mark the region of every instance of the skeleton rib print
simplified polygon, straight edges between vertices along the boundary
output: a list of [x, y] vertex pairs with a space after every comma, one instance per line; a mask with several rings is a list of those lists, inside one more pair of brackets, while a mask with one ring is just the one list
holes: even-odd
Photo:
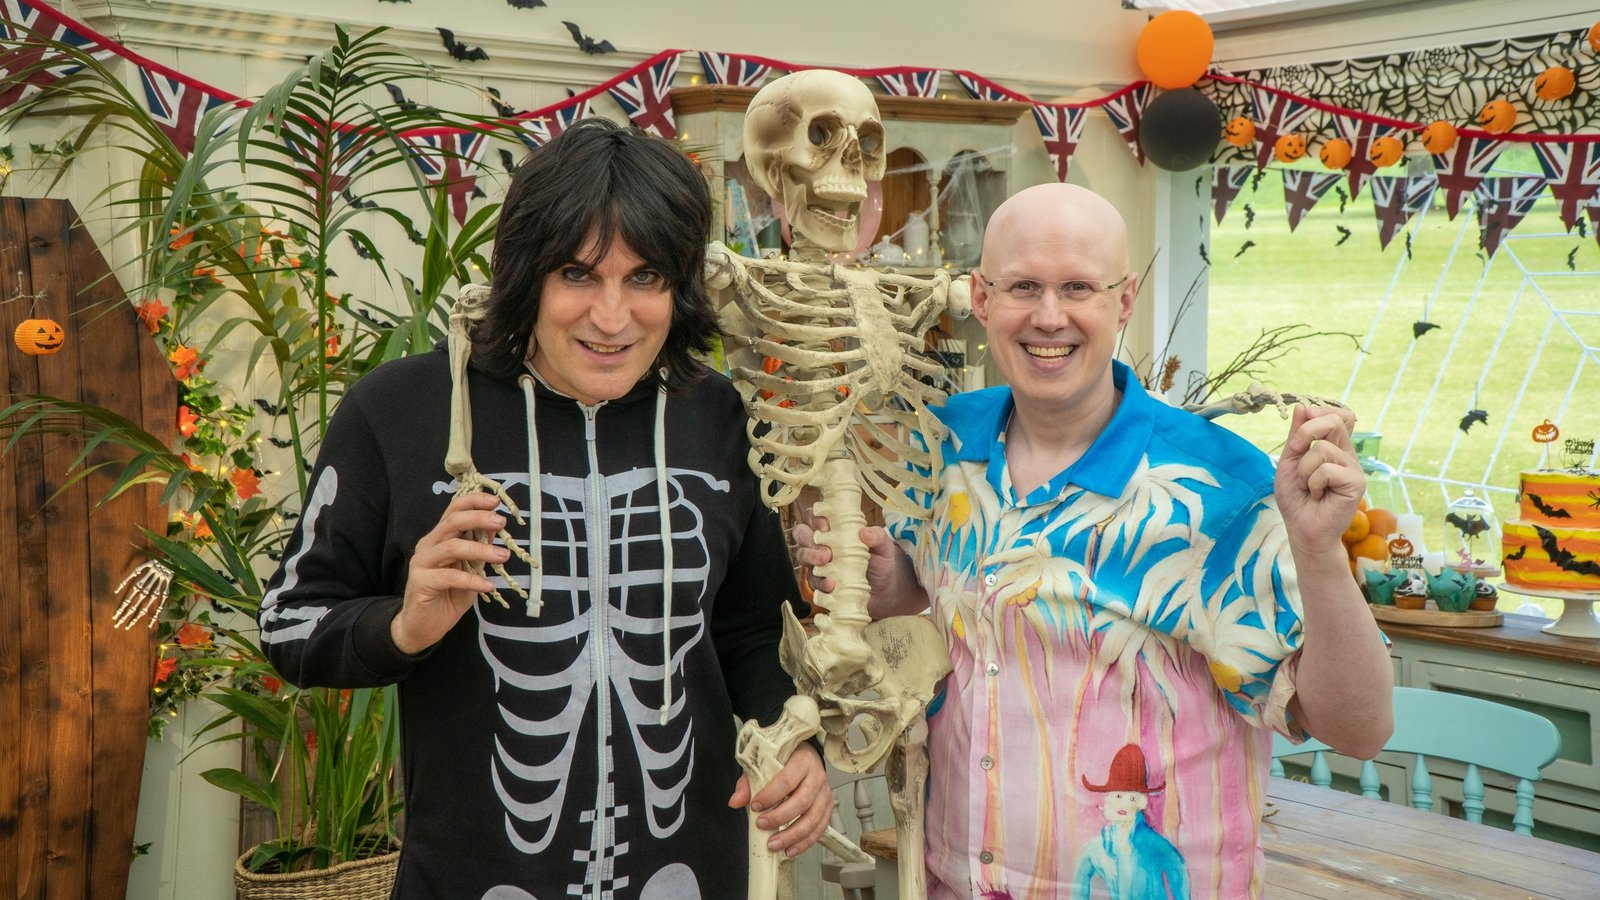
[[[685, 656], [707, 636], [704, 609], [708, 561], [701, 510], [683, 496], [682, 479], [700, 479], [713, 491], [727, 493], [729, 485], [697, 470], [668, 469], [669, 503], [673, 518], [674, 582], [697, 590], [695, 597], [676, 596], [671, 622], [674, 683], [667, 725], [655, 724], [664, 669], [661, 660], [659, 525], [654, 470], [637, 469], [603, 478], [541, 475], [545, 610], [537, 620], [482, 603], [476, 605], [480, 649], [493, 674], [500, 717], [489, 764], [495, 792], [503, 807], [506, 839], [522, 853], [534, 855], [549, 849], [559, 830], [579, 819], [589, 829], [582, 882], [567, 885], [570, 896], [606, 898], [629, 887], [630, 877], [618, 871], [618, 860], [629, 852], [628, 841], [617, 838], [617, 823], [642, 814], [650, 836], [664, 839], [682, 828], [686, 811], [683, 798], [695, 760], [691, 715], [681, 715], [685, 701], [680, 674]], [[574, 762], [592, 759], [597, 773], [592, 796], [575, 796]], [[521, 473], [493, 474], [520, 504], [527, 493], [527, 476]], [[643, 810], [615, 801], [616, 796], [643, 796]], [[439, 482], [434, 491], [453, 494], [454, 485]], [[638, 782], [639, 791], [619, 787], [619, 782]], [[592, 734], [592, 747], [580, 738]]]

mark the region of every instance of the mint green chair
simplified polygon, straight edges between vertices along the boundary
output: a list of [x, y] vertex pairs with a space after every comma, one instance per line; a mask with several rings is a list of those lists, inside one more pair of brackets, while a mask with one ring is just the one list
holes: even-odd
[[[1468, 765], [1462, 784], [1465, 819], [1481, 824], [1484, 808], [1484, 788], [1479, 766], [1518, 777], [1513, 829], [1520, 834], [1532, 834], [1534, 786], [1544, 768], [1557, 757], [1561, 740], [1552, 722], [1537, 714], [1491, 701], [1440, 691], [1400, 687], [1394, 688], [1394, 733], [1383, 749], [1416, 754], [1410, 785], [1412, 807], [1431, 811], [1435, 804], [1432, 780], [1423, 756], [1431, 756]], [[1295, 746], [1280, 735], [1274, 735], [1272, 774], [1283, 777], [1282, 758], [1312, 752], [1311, 783], [1325, 788], [1331, 785], [1332, 775], [1324, 755], [1331, 749], [1313, 738]], [[1380, 778], [1374, 762], [1363, 761], [1359, 779], [1362, 796], [1379, 799]]]

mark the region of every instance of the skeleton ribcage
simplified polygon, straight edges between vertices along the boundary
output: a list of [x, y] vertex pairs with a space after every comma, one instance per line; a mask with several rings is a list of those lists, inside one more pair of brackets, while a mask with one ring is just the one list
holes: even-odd
[[924, 335], [944, 309], [949, 280], [942, 272], [925, 279], [861, 269], [763, 260], [741, 260], [733, 278], [736, 301], [722, 310], [728, 357], [750, 416], [751, 466], [763, 480], [763, 501], [773, 507], [790, 504], [830, 456], [847, 455], [856, 461], [859, 485], [878, 505], [920, 516], [920, 506], [906, 501], [904, 489], [929, 490], [929, 453], [909, 438], [914, 429], [936, 446], [943, 430], [927, 407], [944, 400], [942, 367], [923, 353]]

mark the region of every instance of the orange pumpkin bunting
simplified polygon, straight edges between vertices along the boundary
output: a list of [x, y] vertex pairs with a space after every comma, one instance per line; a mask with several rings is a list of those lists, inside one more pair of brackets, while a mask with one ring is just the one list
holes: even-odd
[[33, 356], [48, 355], [58, 352], [64, 345], [64, 333], [60, 324], [53, 320], [45, 318], [37, 319], [22, 320], [15, 330], [13, 336], [15, 345], [25, 354]]
[[1185, 10], [1172, 10], [1159, 14], [1145, 25], [1136, 42], [1136, 59], [1139, 67], [1148, 79], [1159, 87], [1169, 90], [1190, 87], [1204, 74], [1210, 63], [1214, 47], [1214, 36], [1208, 23], [1198, 14]]
[[1428, 125], [1423, 131], [1420, 139], [1424, 148], [1428, 153], [1436, 155], [1446, 153], [1454, 147], [1458, 138], [1457, 128], [1449, 122], [1442, 120], [1436, 120]]
[[1575, 86], [1575, 76], [1571, 69], [1560, 65], [1553, 65], [1534, 79], [1534, 91], [1538, 98], [1545, 101], [1556, 101], [1564, 99], [1571, 94]]
[[1594, 52], [1600, 53], [1600, 22], [1595, 23], [1588, 32], [1587, 38], [1589, 45]]
[[1306, 152], [1306, 141], [1303, 136], [1296, 134], [1292, 134], [1279, 137], [1274, 146], [1274, 156], [1279, 162], [1291, 163], [1303, 157]]
[[1515, 123], [1517, 115], [1515, 107], [1506, 99], [1495, 99], [1484, 105], [1477, 117], [1476, 122], [1485, 131], [1496, 134], [1504, 133], [1510, 130]]
[[1384, 167], [1394, 165], [1402, 158], [1404, 146], [1401, 140], [1392, 136], [1385, 136], [1374, 139], [1369, 154], [1369, 159], [1375, 166]]
[[1234, 146], [1243, 148], [1248, 147], [1255, 142], [1256, 130], [1254, 123], [1250, 119], [1241, 116], [1233, 119], [1228, 122], [1224, 130], [1224, 136], [1227, 141]]
[[1531, 434], [1532, 439], [1536, 442], [1541, 443], [1549, 443], [1553, 442], [1558, 438], [1560, 433], [1558, 427], [1549, 420], [1545, 419], [1542, 424], [1534, 427]]
[[1349, 142], [1341, 137], [1328, 140], [1324, 143], [1319, 153], [1319, 159], [1326, 168], [1337, 170], [1344, 170], [1352, 158], [1352, 148]]

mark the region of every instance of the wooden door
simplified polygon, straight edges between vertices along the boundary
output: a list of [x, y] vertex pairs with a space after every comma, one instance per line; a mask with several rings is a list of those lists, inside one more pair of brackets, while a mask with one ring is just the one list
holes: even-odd
[[[0, 458], [0, 886], [17, 898], [121, 898], [126, 892], [145, 743], [155, 635], [141, 623], [132, 630], [115, 630], [110, 623], [118, 602], [113, 589], [143, 558], [140, 525], [161, 532], [166, 517], [155, 490], [141, 488], [97, 509], [112, 476], [95, 476], [50, 501], [84, 442], [67, 436], [30, 436]], [[176, 384], [165, 360], [132, 309], [72, 206], [65, 201], [0, 197], [0, 394], [40, 393], [109, 407], [170, 442], [175, 422]], [[42, 317], [56, 320], [66, 332], [65, 346], [54, 355], [24, 356], [12, 340], [21, 320]]]

